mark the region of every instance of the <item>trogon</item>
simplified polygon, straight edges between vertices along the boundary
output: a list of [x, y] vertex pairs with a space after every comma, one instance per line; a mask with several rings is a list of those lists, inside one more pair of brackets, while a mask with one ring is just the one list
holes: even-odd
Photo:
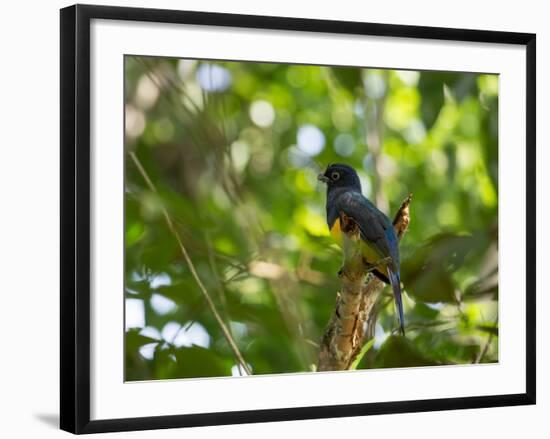
[[[385, 283], [391, 284], [398, 313], [400, 331], [404, 335], [404, 323], [400, 275], [399, 242], [390, 219], [362, 194], [361, 184], [357, 172], [350, 166], [338, 163], [329, 165], [324, 173], [320, 174], [317, 179], [327, 184], [327, 199], [326, 203], [327, 221], [331, 234], [342, 245], [343, 236], [349, 229], [349, 222], [359, 231], [361, 254], [366, 267], [370, 267], [370, 271]], [[346, 224], [342, 224], [345, 220]]]

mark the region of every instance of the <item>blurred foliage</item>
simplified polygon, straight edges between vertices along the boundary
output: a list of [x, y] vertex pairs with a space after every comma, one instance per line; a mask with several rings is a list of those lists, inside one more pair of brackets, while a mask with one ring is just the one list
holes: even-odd
[[[239, 375], [243, 373], [163, 218], [163, 208], [169, 212], [199, 275], [253, 374], [312, 371], [317, 359], [317, 346], [334, 306], [342, 253], [329, 237], [325, 219], [325, 194], [315, 175], [330, 162], [345, 162], [357, 168], [366, 195], [391, 217], [408, 193], [414, 193], [410, 227], [401, 244], [407, 338], [393, 335], [397, 325], [392, 298], [387, 288], [378, 302], [375, 337], [357, 361], [356, 368], [420, 366], [498, 361], [497, 209], [498, 193], [498, 76], [482, 74], [402, 71], [243, 62], [219, 62], [126, 56], [125, 63], [125, 218], [126, 380]], [[158, 191], [151, 191], [128, 154], [135, 154]]]

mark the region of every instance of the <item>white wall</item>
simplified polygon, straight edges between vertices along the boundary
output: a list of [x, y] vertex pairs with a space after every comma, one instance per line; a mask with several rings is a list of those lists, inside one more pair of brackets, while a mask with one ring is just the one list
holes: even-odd
[[[0, 314], [0, 431], [4, 437], [58, 437], [64, 435], [55, 425], [58, 411], [58, 271], [58, 214], [59, 208], [58, 185], [58, 102], [59, 88], [58, 9], [71, 3], [57, 0], [47, 2], [27, 1], [3, 3], [0, 26], [2, 55], [0, 65], [0, 270], [5, 290], [1, 291]], [[548, 199], [550, 151], [541, 147], [549, 142], [548, 131], [550, 88], [544, 78], [550, 77], [550, 31], [545, 2], [530, 0], [514, 2], [467, 0], [448, 2], [420, 0], [365, 1], [341, 0], [321, 3], [284, 0], [262, 2], [249, 0], [127, 1], [100, 1], [104, 4], [319, 18], [452, 27], [477, 28], [537, 33], [538, 63], [538, 222], [541, 226], [550, 211], [542, 202]], [[134, 437], [181, 437], [198, 438], [233, 437], [248, 438], [311, 434], [321, 437], [338, 437], [345, 434], [373, 437], [433, 438], [520, 437], [531, 431], [547, 432], [550, 428], [542, 415], [550, 411], [549, 382], [546, 375], [538, 373], [538, 406], [308, 421], [149, 432], [125, 433]], [[548, 344], [549, 326], [542, 311], [548, 302], [542, 277], [549, 259], [543, 250], [550, 247], [550, 239], [538, 228], [538, 371], [548, 368], [549, 351]], [[28, 317], [28, 322], [19, 320], [23, 310]], [[35, 357], [27, 355], [27, 346]], [[27, 276], [32, 265], [33, 277]]]

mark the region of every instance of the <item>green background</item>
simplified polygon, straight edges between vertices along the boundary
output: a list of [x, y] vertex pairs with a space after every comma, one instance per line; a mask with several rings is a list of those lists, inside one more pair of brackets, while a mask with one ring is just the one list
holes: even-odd
[[[403, 199], [412, 192], [411, 225], [401, 244], [401, 277], [406, 291], [404, 301], [407, 338], [396, 336], [397, 323], [391, 292], [385, 289], [376, 308], [377, 321], [374, 342], [356, 367], [402, 367], [498, 361], [498, 220], [498, 76], [468, 73], [403, 71], [261, 63], [204, 61], [126, 56], [125, 61], [125, 298], [126, 302], [125, 377], [131, 380], [238, 375], [243, 373], [188, 266], [162, 212], [167, 211], [207, 291], [253, 374], [314, 371], [319, 341], [334, 307], [342, 251], [330, 239], [325, 220], [325, 188], [315, 176], [331, 162], [350, 163], [360, 174], [364, 194], [392, 218]], [[132, 157], [133, 153], [157, 190], [149, 188]]]

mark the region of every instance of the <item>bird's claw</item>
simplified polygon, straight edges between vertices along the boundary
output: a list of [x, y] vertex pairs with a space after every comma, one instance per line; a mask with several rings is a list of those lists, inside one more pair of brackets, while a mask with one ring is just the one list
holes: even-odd
[[371, 264], [366, 261], [364, 261], [364, 268], [367, 273], [374, 271], [376, 268], [382, 265], [390, 263], [392, 259], [390, 255], [387, 257], [383, 258]]

